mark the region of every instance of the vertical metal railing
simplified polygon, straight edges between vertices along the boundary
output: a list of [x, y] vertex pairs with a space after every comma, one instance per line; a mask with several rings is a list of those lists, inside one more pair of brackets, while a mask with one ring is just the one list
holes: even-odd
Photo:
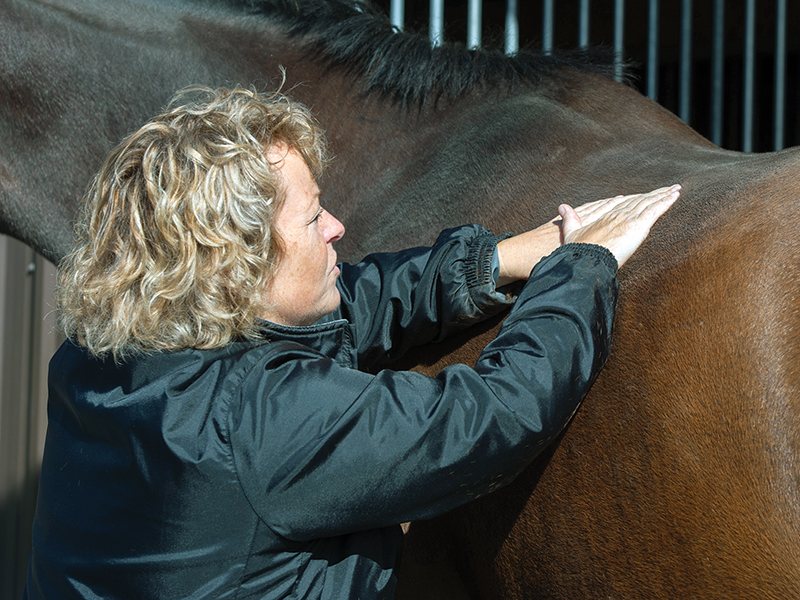
[[553, 49], [554, 23], [554, 0], [543, 0], [542, 31], [542, 47], [545, 52], [551, 52]]
[[482, 0], [469, 0], [468, 9], [467, 48], [474, 49], [480, 47], [482, 40]]
[[579, 11], [578, 34], [578, 43], [579, 47], [584, 48], [588, 47], [590, 42], [590, 0], [579, 0]]
[[[742, 52], [741, 140], [739, 149], [748, 152], [753, 151], [755, 114], [756, 34], [757, 0], [744, 0], [744, 37], [741, 48], [737, 42], [725, 42], [727, 10], [725, 0], [713, 0], [711, 43], [708, 134], [712, 142], [722, 146], [724, 138], [726, 99], [725, 78], [726, 50], [735, 53]], [[648, 0], [645, 81], [644, 91], [650, 99], [658, 100], [660, 95], [661, 45], [661, 18], [664, 11], [680, 10], [679, 50], [676, 112], [686, 123], [693, 124], [695, 103], [709, 100], [693, 97], [694, 60], [692, 43], [694, 27], [692, 0], [664, 4], [658, 0]], [[775, 0], [774, 118], [772, 135], [774, 150], [782, 149], [785, 144], [787, 81], [787, 0]], [[613, 47], [616, 55], [615, 76], [621, 79], [626, 40], [625, 22], [626, 12], [625, 0], [613, 0]], [[554, 38], [559, 15], [555, 11], [567, 3], [562, 0], [557, 6], [555, 0], [541, 0], [541, 46], [545, 52], [552, 51], [557, 42]], [[520, 44], [519, 0], [506, 0], [505, 16], [505, 52], [512, 55], [518, 51]], [[467, 46], [472, 49], [481, 47], [484, 3], [480, 0], [468, 0], [467, 31]], [[590, 36], [591, 27], [590, 0], [571, 0], [577, 4], [577, 45], [584, 48], [592, 43]], [[444, 0], [430, 0], [429, 33], [433, 46], [443, 43], [444, 19]], [[404, 26], [404, 0], [391, 0], [391, 22], [400, 29]]]
[[692, 77], [692, 0], [682, 0], [681, 7], [680, 61], [679, 106], [678, 114], [682, 120], [688, 124], [691, 124], [691, 99]]
[[519, 48], [519, 32], [518, 9], [517, 0], [507, 0], [506, 16], [505, 21], [505, 52], [508, 54], [515, 54]]
[[776, 0], [776, 33], [775, 56], [775, 70], [774, 77], [775, 81], [774, 104], [774, 128], [773, 132], [774, 140], [773, 150], [782, 150], [784, 145], [785, 111], [786, 83], [786, 52], [787, 36], [786, 32], [787, 22], [787, 0]]
[[659, 0], [649, 0], [648, 15], [648, 32], [647, 55], [647, 69], [646, 73], [647, 81], [647, 96], [651, 99], [655, 100], [658, 95], [659, 63], [659, 26], [660, 22], [659, 15]]
[[743, 82], [743, 92], [742, 109], [743, 113], [742, 126], [742, 151], [751, 153], [753, 146], [753, 122], [755, 71], [755, 43], [756, 31], [755, 27], [756, 17], [756, 0], [746, 0], [745, 23], [745, 30]]
[[391, 0], [390, 9], [390, 20], [393, 25], [400, 30], [404, 29], [405, 19], [405, 4], [404, 0]]
[[713, 14], [712, 41], [711, 103], [710, 140], [718, 146], [722, 146], [723, 124], [724, 96], [724, 26], [725, 4], [724, 0], [714, 0]]
[[443, 41], [444, 21], [444, 0], [430, 0], [429, 34], [433, 46], [437, 46], [441, 45]]
[[615, 0], [614, 5], [614, 41], [615, 63], [614, 68], [615, 78], [620, 81], [623, 76], [624, 42], [624, 37], [625, 29], [624, 25], [625, 9], [625, 4], [624, 0]]

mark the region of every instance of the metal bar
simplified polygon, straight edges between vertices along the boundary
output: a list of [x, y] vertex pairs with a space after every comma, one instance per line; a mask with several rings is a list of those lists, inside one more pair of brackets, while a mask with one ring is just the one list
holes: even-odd
[[579, 47], [584, 48], [588, 47], [590, 38], [589, 34], [590, 30], [590, 0], [580, 0], [579, 11]]
[[679, 100], [679, 116], [685, 123], [689, 124], [691, 120], [691, 107], [692, 49], [692, 0], [682, 0], [681, 22], [680, 59], [680, 77]]
[[711, 128], [710, 137], [712, 142], [718, 146], [722, 145], [724, 103], [723, 104], [724, 82], [724, 0], [715, 0], [714, 5], [713, 21], [712, 76], [711, 103]]
[[444, 0], [430, 0], [429, 34], [432, 46], [440, 46], [443, 42], [444, 14]]
[[658, 59], [659, 37], [659, 0], [650, 0], [649, 5], [648, 28], [648, 46], [647, 69], [647, 96], [651, 99], [656, 100], [658, 95], [658, 74], [659, 66]]
[[776, 37], [775, 60], [775, 96], [774, 111], [775, 115], [774, 124], [774, 150], [781, 150], [784, 146], [785, 93], [786, 73], [786, 30], [787, 8], [786, 0], [777, 0], [776, 7]]
[[391, 24], [401, 31], [404, 26], [404, 16], [405, 0], [391, 0], [390, 11], [390, 18]]
[[473, 49], [481, 47], [482, 38], [482, 0], [469, 0], [468, 6], [467, 43], [468, 48]]
[[624, 0], [615, 0], [614, 9], [614, 48], [615, 54], [614, 67], [615, 79], [622, 80], [623, 73], [624, 47]]
[[553, 48], [553, 37], [554, 15], [554, 0], [543, 0], [542, 48], [546, 52], [551, 52]]
[[515, 54], [519, 48], [519, 26], [518, 19], [517, 0], [507, 0], [507, 5], [505, 27], [505, 50], [506, 54]]
[[747, 0], [746, 4], [745, 25], [745, 48], [744, 52], [743, 101], [742, 150], [750, 153], [753, 148], [753, 125], [754, 91], [755, 51], [755, 21], [756, 17], [755, 0]]

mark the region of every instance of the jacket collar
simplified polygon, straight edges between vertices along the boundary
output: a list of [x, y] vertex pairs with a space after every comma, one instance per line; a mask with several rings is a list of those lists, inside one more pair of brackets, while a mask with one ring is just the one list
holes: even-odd
[[346, 320], [330, 315], [311, 325], [298, 327], [281, 325], [259, 318], [259, 330], [265, 339], [272, 341], [289, 341], [301, 344], [319, 352], [332, 359], [344, 367], [357, 368], [358, 362], [355, 341], [355, 333], [351, 324]]

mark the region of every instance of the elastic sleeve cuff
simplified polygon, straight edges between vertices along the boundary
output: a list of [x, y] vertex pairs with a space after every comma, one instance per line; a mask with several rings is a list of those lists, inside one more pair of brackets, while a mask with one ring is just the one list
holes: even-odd
[[562, 252], [571, 253], [577, 256], [582, 256], [593, 257], [599, 260], [605, 264], [616, 274], [619, 268], [618, 263], [612, 252], [603, 246], [587, 243], [568, 243], [559, 248], [551, 254]]
[[479, 236], [470, 241], [465, 262], [467, 287], [474, 303], [484, 312], [495, 313], [507, 305], [512, 304], [517, 295], [511, 290], [506, 290], [507, 286], [502, 291], [496, 290], [499, 273], [499, 258], [497, 254], [497, 246], [498, 242], [511, 237], [511, 232], [496, 236], [489, 234]]

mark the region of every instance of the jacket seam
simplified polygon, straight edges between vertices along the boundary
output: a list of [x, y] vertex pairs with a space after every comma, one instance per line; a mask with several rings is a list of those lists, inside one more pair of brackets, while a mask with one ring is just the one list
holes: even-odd
[[[250, 508], [257, 521], [263, 523], [276, 537], [281, 537], [267, 521], [263, 519], [261, 515], [254, 507], [249, 496], [245, 490], [235, 457], [231, 432], [231, 409], [235, 395], [241, 397], [242, 382], [264, 362], [266, 356], [262, 354], [252, 365], [246, 366], [241, 369], [238, 380], [232, 388], [232, 392], [225, 402], [225, 428], [226, 442], [232, 471], [235, 475], [240, 492]], [[253, 550], [258, 533], [258, 527], [254, 527], [248, 549], [247, 558], [242, 565], [234, 599], [238, 598], [243, 586], [243, 581], [250, 560], [253, 555]]]

